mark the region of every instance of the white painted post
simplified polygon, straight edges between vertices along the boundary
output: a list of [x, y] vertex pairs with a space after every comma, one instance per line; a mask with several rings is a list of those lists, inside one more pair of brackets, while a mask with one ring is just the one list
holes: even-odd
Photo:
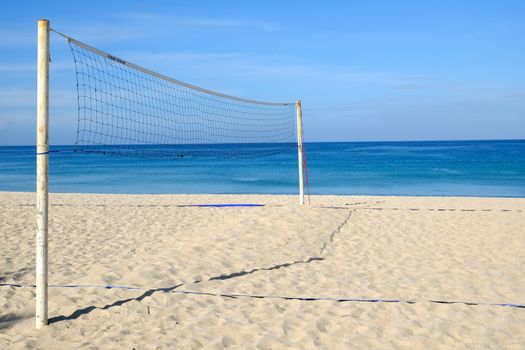
[[49, 85], [49, 20], [38, 20], [38, 52], [37, 91], [37, 143], [36, 150], [37, 154], [36, 213], [36, 328], [39, 329], [48, 324], [48, 153], [49, 149], [48, 138]]
[[297, 130], [298, 152], [298, 158], [299, 180], [299, 201], [300, 205], [304, 205], [304, 199], [303, 176], [303, 140], [302, 119], [302, 115], [301, 100], [297, 100], [296, 104], [297, 124]]

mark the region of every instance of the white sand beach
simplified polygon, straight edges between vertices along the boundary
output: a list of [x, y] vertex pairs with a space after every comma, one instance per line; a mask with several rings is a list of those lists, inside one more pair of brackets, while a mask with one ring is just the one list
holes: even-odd
[[[51, 324], [41, 331], [35, 330], [34, 311], [35, 296], [34, 283], [35, 194], [2, 192], [0, 200], [0, 349], [96, 349], [224, 349], [521, 349], [525, 348], [525, 308], [491, 305], [504, 303], [525, 304], [525, 199], [423, 197], [313, 196], [311, 206], [300, 207], [295, 196], [221, 195], [118, 195], [50, 194], [49, 279], [51, 285], [84, 285], [80, 288], [49, 288], [49, 313]], [[189, 207], [184, 205], [202, 203], [260, 203], [265, 207]], [[142, 290], [95, 288], [107, 285], [138, 287]], [[378, 299], [402, 302], [372, 302]], [[477, 303], [437, 303], [432, 301]]]

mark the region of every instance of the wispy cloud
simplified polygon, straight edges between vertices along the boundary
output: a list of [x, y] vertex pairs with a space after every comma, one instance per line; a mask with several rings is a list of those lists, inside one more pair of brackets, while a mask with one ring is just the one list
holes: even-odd
[[[37, 67], [36, 63], [0, 63], [0, 72], [5, 74], [9, 73], [13, 73], [36, 72]], [[74, 63], [70, 62], [51, 62], [50, 68], [52, 71], [74, 69]]]
[[131, 26], [130, 25], [117, 22], [112, 23], [109, 21], [86, 21], [81, 23], [64, 23], [55, 29], [59, 31], [63, 32], [82, 41], [99, 43], [102, 42], [114, 42], [141, 39], [151, 36], [152, 32], [143, 25], [138, 25], [138, 24]]
[[35, 64], [23, 63], [0, 63], [0, 73], [13, 73], [26, 72], [35, 71], [36, 69], [36, 62]]
[[5, 90], [5, 87], [0, 94], [0, 107], [11, 107], [30, 106], [32, 103], [34, 106], [36, 99], [36, 92], [32, 89], [13, 89]]
[[248, 19], [227, 19], [205, 18], [183, 18], [178, 20], [181, 23], [194, 26], [220, 27], [227, 28], [251, 28], [258, 29], [266, 31], [273, 31], [277, 30], [281, 28], [281, 26], [273, 23], [258, 20]]
[[291, 56], [279, 55], [258, 55], [234, 52], [227, 53], [213, 52], [166, 52], [150, 54], [139, 52], [128, 52], [124, 58], [153, 70], [168, 75], [177, 75], [177, 72], [182, 71], [186, 73], [191, 72], [196, 75], [205, 75], [209, 77], [224, 78], [252, 78], [265, 80], [269, 78], [278, 81], [285, 79], [298, 79], [298, 81], [315, 81], [320, 85], [334, 83], [358, 83], [380, 85], [387, 88], [402, 89], [413, 89], [437, 86], [438, 84], [433, 77], [420, 74], [409, 74], [387, 71], [364, 70], [347, 66], [338, 66], [306, 61]]
[[131, 51], [124, 54], [129, 58], [140, 61], [146, 61], [159, 63], [163, 63], [177, 61], [185, 61], [189, 62], [202, 61], [206, 61], [229, 60], [243, 57], [245, 55], [241, 53], [231, 52], [219, 53], [221, 52], [168, 52], [146, 53], [134, 51]]
[[[0, 108], [9, 107], [33, 108], [36, 103], [36, 89], [8, 89], [10, 90], [5, 89], [0, 89]], [[77, 102], [77, 98], [76, 91], [70, 90], [50, 89], [50, 105], [53, 107], [66, 107], [75, 106]]]
[[6, 121], [5, 117], [4, 117], [0, 115], [0, 130], [5, 129], [6, 129], [7, 125], [7, 121]]
[[[85, 21], [72, 23], [67, 21], [60, 21], [62, 22], [52, 23], [52, 28], [85, 42], [94, 43], [116, 42], [143, 39], [151, 36], [155, 34], [155, 30], [138, 25], [132, 26], [125, 24], [116, 22], [112, 23], [107, 21]], [[4, 30], [0, 29], [0, 47], [26, 47], [31, 45], [36, 46], [37, 41], [36, 30], [30, 31], [26, 29], [14, 30]], [[54, 33], [51, 33], [51, 40], [57, 38]]]
[[[56, 29], [80, 40], [90, 43], [98, 43], [137, 40], [162, 36], [167, 33], [166, 28], [183, 28], [192, 27], [196, 28], [237, 29], [252, 29], [264, 31], [275, 31], [281, 28], [278, 24], [255, 19], [235, 18], [193, 17], [183, 17], [164, 14], [144, 13], [123, 13], [109, 16], [114, 20], [98, 21], [87, 21], [71, 23], [61, 23]], [[0, 39], [0, 46], [3, 40], [6, 40], [4, 44], [17, 43], [15, 39]], [[24, 36], [22, 41], [27, 42], [30, 38], [32, 43], [36, 39]], [[132, 26], [127, 23], [133, 22]]]
[[208, 17], [193, 17], [154, 13], [140, 12], [129, 12], [112, 15], [114, 17], [120, 19], [131, 20], [141, 22], [153, 22], [157, 24], [159, 23], [166, 22], [172, 24], [199, 27], [234, 28], [248, 28], [266, 31], [275, 31], [281, 29], [282, 25], [275, 23], [252, 18], [230, 18]]
[[20, 46], [21, 45], [36, 44], [36, 31], [33, 33], [27, 31], [23, 31], [11, 30], [0, 29], [0, 47]]
[[448, 85], [442, 82], [438, 82], [434, 77], [422, 75], [414, 75], [407, 77], [403, 77], [391, 84], [391, 88], [399, 90], [414, 90], [427, 89], [442, 88]]

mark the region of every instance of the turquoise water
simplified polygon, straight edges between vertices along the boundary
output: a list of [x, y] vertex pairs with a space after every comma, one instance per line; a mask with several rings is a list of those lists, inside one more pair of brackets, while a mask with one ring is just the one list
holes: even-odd
[[[461, 141], [306, 143], [311, 194], [406, 195], [437, 195], [525, 197], [525, 140], [509, 141]], [[224, 159], [187, 157], [171, 159], [137, 158], [75, 153], [70, 146], [53, 146], [52, 150], [60, 152], [50, 153], [50, 191], [55, 192], [123, 193], [236, 193], [291, 194], [297, 193], [297, 154], [293, 150], [287, 153], [259, 158]], [[35, 187], [35, 148], [28, 147], [0, 147], [0, 191], [33, 191]]]

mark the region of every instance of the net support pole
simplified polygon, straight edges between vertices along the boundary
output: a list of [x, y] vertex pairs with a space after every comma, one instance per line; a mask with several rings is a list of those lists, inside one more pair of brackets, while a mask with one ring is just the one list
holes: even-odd
[[303, 141], [302, 118], [302, 113], [301, 100], [297, 100], [296, 104], [297, 126], [297, 131], [298, 153], [298, 160], [299, 182], [299, 201], [300, 205], [304, 205], [304, 201], [303, 170]]
[[49, 91], [49, 20], [38, 20], [38, 51], [37, 58], [38, 62], [37, 75], [37, 126], [36, 159], [37, 167], [36, 198], [36, 328], [40, 329], [48, 324], [48, 154], [49, 150], [48, 133]]

